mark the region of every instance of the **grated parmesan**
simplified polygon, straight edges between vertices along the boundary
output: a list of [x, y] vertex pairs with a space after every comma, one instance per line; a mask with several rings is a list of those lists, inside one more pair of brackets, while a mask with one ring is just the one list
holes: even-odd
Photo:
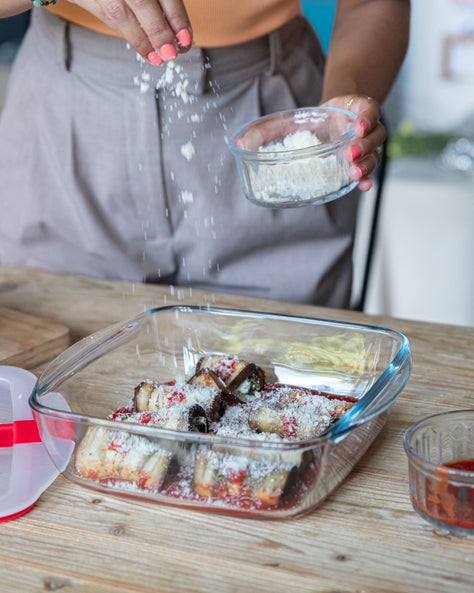
[[192, 192], [191, 192], [184, 190], [181, 193], [181, 199], [183, 203], [193, 203], [194, 199]]
[[182, 156], [186, 158], [189, 162], [193, 157], [195, 153], [195, 151], [194, 146], [191, 141], [188, 141], [188, 142], [182, 145], [181, 148], [181, 152]]
[[[260, 163], [249, 167], [249, 179], [256, 200], [266, 202], [288, 202], [307, 201], [336, 192], [347, 184], [349, 164], [342, 155], [330, 154], [326, 156], [310, 156], [303, 158], [293, 159], [289, 158], [278, 163]], [[288, 135], [281, 140], [260, 147], [258, 152], [262, 154], [307, 148], [320, 145], [321, 141], [316, 135], [308, 130], [302, 130]]]

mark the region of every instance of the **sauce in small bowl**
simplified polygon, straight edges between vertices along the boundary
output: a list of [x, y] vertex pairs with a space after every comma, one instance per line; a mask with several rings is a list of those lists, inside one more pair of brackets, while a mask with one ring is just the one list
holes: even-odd
[[412, 425], [405, 433], [404, 444], [409, 463], [410, 496], [414, 508], [419, 515], [434, 525], [458, 534], [467, 535], [474, 535], [474, 409], [443, 413], [431, 416]]

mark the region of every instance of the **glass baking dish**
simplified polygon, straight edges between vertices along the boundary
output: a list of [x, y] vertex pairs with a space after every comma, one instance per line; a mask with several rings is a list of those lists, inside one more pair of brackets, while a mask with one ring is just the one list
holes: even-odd
[[[170, 306], [150, 310], [130, 320], [110, 327], [84, 338], [57, 357], [41, 374], [29, 399], [44, 444], [57, 468], [72, 480], [96, 490], [186, 507], [257, 517], [276, 518], [294, 517], [309, 512], [322, 502], [346, 477], [373, 441], [386, 421], [389, 408], [408, 380], [411, 369], [411, 355], [408, 339], [398, 332], [378, 327], [293, 316], [211, 308]], [[225, 354], [254, 363], [263, 369], [267, 382], [294, 386], [323, 393], [325, 398], [352, 400], [350, 409], [321, 433], [310, 438], [276, 441], [268, 434], [241, 437], [175, 430], [142, 424], [119, 421], [120, 414], [126, 413], [138, 385], [147, 380], [164, 384], [192, 376], [200, 358]], [[104, 470], [103, 455], [111, 455], [113, 470]]]

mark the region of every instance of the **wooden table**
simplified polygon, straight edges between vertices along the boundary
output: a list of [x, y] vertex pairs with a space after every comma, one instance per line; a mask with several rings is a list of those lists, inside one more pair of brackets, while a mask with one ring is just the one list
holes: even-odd
[[226, 307], [286, 313], [375, 324], [399, 330], [410, 339], [415, 367], [407, 386], [394, 405], [387, 424], [351, 475], [319, 508], [307, 516], [296, 520], [276, 521], [244, 519], [160, 506], [96, 493], [59, 477], [26, 516], [0, 525], [0, 587], [1, 593], [60, 590], [85, 593], [124, 592], [220, 593], [225, 592], [418, 593], [471, 593], [474, 589], [474, 537], [455, 536], [432, 527], [413, 511], [408, 494], [407, 463], [401, 442], [405, 429], [417, 419], [435, 412], [474, 407], [474, 332], [472, 328], [430, 324], [340, 311], [159, 286], [134, 285], [29, 270], [0, 268], [0, 305], [38, 316], [69, 327], [73, 341], [113, 322], [123, 320], [152, 306], [168, 304], [213, 304]]

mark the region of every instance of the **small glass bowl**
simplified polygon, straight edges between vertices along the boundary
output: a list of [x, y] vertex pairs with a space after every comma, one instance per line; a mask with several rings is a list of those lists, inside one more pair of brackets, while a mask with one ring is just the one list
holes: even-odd
[[349, 111], [327, 107], [310, 107], [278, 112], [257, 119], [240, 127], [228, 141], [229, 147], [235, 158], [245, 196], [254, 204], [271, 208], [290, 208], [313, 204], [322, 204], [343, 196], [355, 188], [358, 182], [349, 178], [349, 162], [345, 159], [344, 150], [356, 137], [352, 126], [357, 115]]
[[404, 446], [409, 462], [410, 497], [415, 511], [423, 518], [435, 526], [457, 534], [474, 535], [474, 409], [442, 413], [428, 417], [412, 425], [406, 432], [404, 438]]

